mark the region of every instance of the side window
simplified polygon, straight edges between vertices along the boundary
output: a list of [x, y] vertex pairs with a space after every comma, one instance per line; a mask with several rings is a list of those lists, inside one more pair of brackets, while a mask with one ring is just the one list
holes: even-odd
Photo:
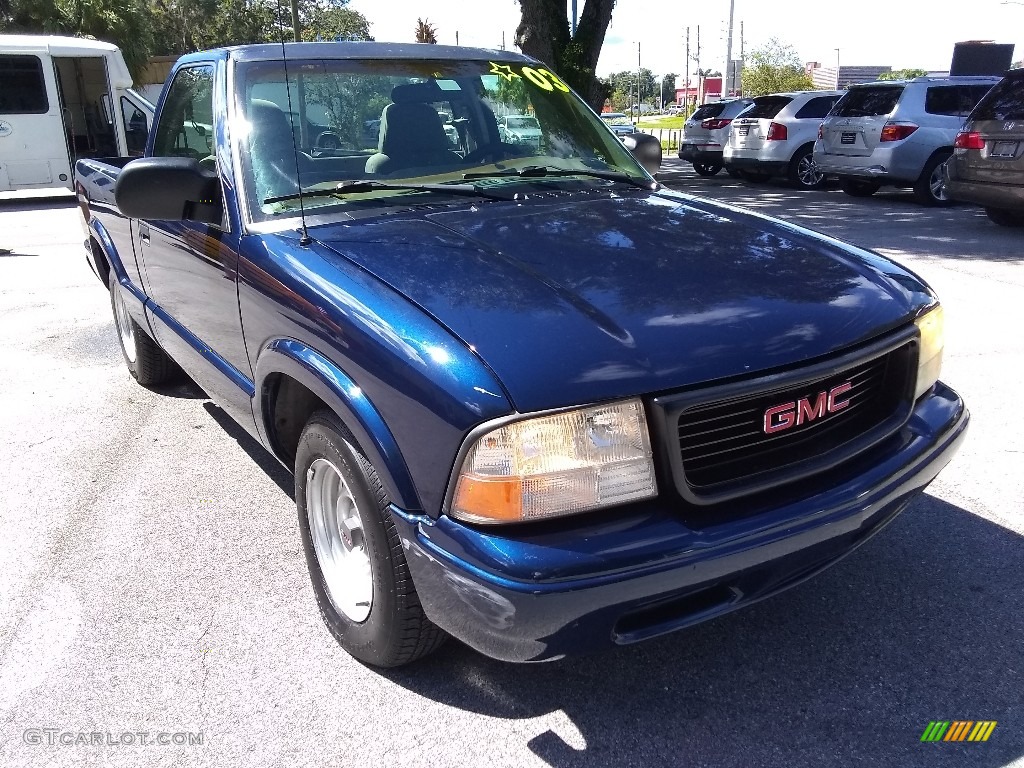
[[129, 156], [136, 157], [143, 156], [148, 135], [148, 128], [145, 114], [134, 105], [125, 97], [121, 97], [121, 112]]
[[826, 117], [829, 112], [839, 97], [837, 96], [829, 96], [812, 98], [796, 113], [795, 118], [800, 119], [809, 118], [820, 119]]
[[167, 157], [171, 156], [190, 157], [202, 160], [213, 155], [213, 88], [214, 70], [212, 64], [180, 69], [173, 79], [158, 119], [153, 152], [154, 156]]
[[988, 90], [990, 86], [964, 85], [932, 87], [927, 90], [925, 105], [926, 113], [964, 117], [968, 115]]
[[43, 76], [42, 63], [38, 57], [17, 55], [1, 55], [0, 60], [0, 100], [0, 114], [44, 114], [50, 111]]

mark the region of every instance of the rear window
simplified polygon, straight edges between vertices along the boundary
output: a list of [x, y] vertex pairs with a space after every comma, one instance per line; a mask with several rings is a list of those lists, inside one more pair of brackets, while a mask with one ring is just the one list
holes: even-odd
[[722, 118], [734, 118], [742, 113], [745, 118], [748, 114], [744, 111], [753, 103], [748, 100], [740, 100], [727, 102], [718, 116]]
[[832, 111], [832, 115], [842, 117], [859, 117], [887, 115], [893, 111], [903, 91], [903, 86], [885, 86], [881, 87], [867, 87], [851, 89], [841, 98]]
[[826, 116], [840, 97], [838, 96], [827, 96], [823, 97], [816, 97], [811, 99], [799, 109], [795, 116], [796, 119], [820, 119]]
[[972, 120], [1024, 120], [1024, 77], [1006, 77], [992, 88], [980, 102], [970, 116]]
[[768, 119], [773, 118], [787, 105], [792, 101], [792, 97], [773, 96], [755, 98], [752, 107], [743, 113], [743, 118], [764, 118]]
[[0, 114], [46, 114], [49, 108], [43, 77], [42, 65], [40, 59], [34, 56], [22, 56], [2, 55], [0, 59], [0, 82], [4, 83], [0, 91]]
[[701, 105], [691, 116], [690, 119], [699, 121], [700, 120], [716, 117], [721, 113], [725, 106], [724, 102]]
[[925, 104], [925, 111], [930, 114], [966, 117], [989, 90], [991, 86], [987, 85], [957, 85], [953, 86], [934, 86], [927, 89]]

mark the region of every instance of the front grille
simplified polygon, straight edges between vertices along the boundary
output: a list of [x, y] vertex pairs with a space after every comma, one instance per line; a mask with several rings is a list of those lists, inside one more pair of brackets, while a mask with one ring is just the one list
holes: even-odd
[[[709, 503], [778, 485], [837, 464], [893, 433], [909, 416], [917, 362], [917, 341], [903, 339], [902, 343], [865, 356], [817, 366], [802, 372], [767, 378], [714, 393], [659, 399], [666, 410], [665, 433], [678, 486], [684, 497], [699, 503]], [[822, 394], [848, 382], [851, 389], [836, 395], [836, 402], [848, 401], [848, 406], [823, 415], [816, 407]], [[793, 419], [793, 425], [767, 434], [765, 430], [766, 410], [788, 404], [779, 420]], [[798, 423], [796, 417], [803, 399], [807, 404]]]

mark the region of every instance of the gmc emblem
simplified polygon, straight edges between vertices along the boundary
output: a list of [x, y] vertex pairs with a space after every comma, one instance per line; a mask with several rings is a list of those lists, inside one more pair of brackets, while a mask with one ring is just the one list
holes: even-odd
[[828, 390], [818, 393], [813, 399], [810, 397], [770, 407], [764, 413], [763, 429], [766, 434], [780, 432], [842, 410], [851, 405], [849, 400], [840, 397], [852, 389], [852, 383], [847, 381]]

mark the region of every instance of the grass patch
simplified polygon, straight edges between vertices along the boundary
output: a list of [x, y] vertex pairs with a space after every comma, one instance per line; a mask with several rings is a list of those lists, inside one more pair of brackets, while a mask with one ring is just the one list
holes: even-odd
[[660, 115], [658, 116], [651, 116], [643, 117], [638, 123], [638, 127], [649, 129], [665, 129], [682, 130], [685, 119], [681, 115], [677, 116]]

